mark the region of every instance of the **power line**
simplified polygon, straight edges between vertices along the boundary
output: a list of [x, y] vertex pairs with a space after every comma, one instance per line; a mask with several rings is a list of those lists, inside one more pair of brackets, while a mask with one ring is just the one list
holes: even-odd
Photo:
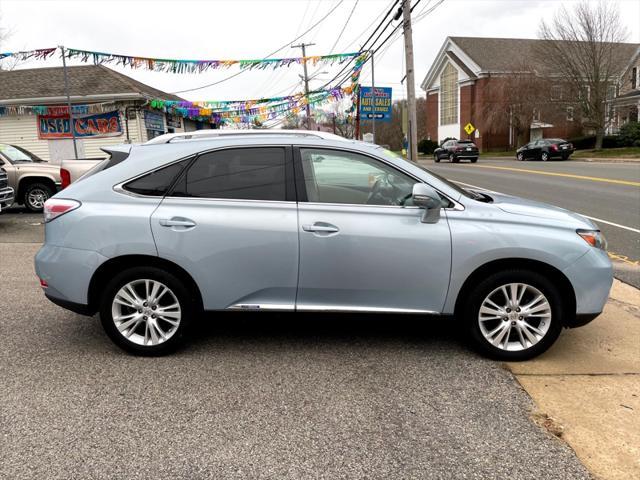
[[333, 52], [340, 40], [348, 24], [351, 19], [354, 12], [360, 0], [356, 0], [352, 9], [341, 31], [333, 45], [329, 51]]
[[[274, 55], [287, 47], [292, 43], [298, 40], [308, 33], [314, 29], [334, 12], [345, 0], [339, 0], [339, 2], [311, 27], [301, 34], [292, 40], [286, 43], [281, 47], [265, 56], [264, 58], [268, 58]], [[176, 94], [188, 92], [198, 90], [219, 84], [236, 77], [241, 74], [246, 72], [248, 70], [242, 70], [232, 75], [212, 83], [198, 87], [183, 90], [174, 92], [171, 94]]]

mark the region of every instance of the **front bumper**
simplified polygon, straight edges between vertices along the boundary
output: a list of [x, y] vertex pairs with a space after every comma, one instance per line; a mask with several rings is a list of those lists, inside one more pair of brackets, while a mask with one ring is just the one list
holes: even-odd
[[564, 270], [563, 272], [572, 284], [576, 299], [576, 318], [567, 320], [567, 326], [574, 327], [583, 325], [591, 321], [601, 313], [608, 299], [613, 280], [613, 271], [611, 262], [606, 252], [595, 248], [590, 248], [590, 250], [572, 265]]
[[13, 188], [9, 187], [4, 187], [6, 188], [0, 189], [0, 210], [10, 207], [14, 202], [14, 192]]
[[68, 248], [44, 244], [35, 256], [35, 268], [37, 276], [49, 285], [45, 290], [45, 296], [53, 302], [63, 307], [78, 313], [91, 314], [88, 307], [88, 292], [91, 279], [99, 266], [108, 259], [95, 251]]

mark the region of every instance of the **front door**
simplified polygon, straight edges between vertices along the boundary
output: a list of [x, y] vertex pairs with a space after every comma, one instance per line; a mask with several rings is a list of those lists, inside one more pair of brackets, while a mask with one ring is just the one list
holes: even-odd
[[294, 192], [291, 147], [270, 146], [257, 148], [229, 148], [206, 153], [199, 156], [177, 182], [173, 189], [163, 200], [151, 218], [151, 225], [159, 256], [175, 262], [187, 270], [199, 286], [206, 310], [237, 309], [262, 309], [294, 310], [298, 269], [297, 211]]
[[407, 205], [413, 186], [417, 180], [378, 159], [358, 153], [343, 150], [301, 147], [296, 152], [296, 172], [299, 206], [300, 271], [296, 306], [297, 310], [379, 311], [440, 312], [444, 303], [449, 282], [451, 255], [451, 244], [448, 224], [444, 213], [436, 224], [421, 223], [423, 210]]

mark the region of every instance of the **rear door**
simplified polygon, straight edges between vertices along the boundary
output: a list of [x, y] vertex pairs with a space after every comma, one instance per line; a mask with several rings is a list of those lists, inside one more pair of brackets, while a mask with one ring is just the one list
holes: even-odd
[[203, 153], [192, 162], [151, 217], [151, 225], [159, 256], [175, 262], [189, 272], [201, 288], [205, 310], [233, 309], [266, 309], [293, 310], [295, 303], [298, 268], [297, 214], [291, 150], [291, 146], [264, 146], [260, 147], [227, 148]]
[[402, 206], [403, 200], [410, 196], [413, 186], [418, 180], [378, 159], [360, 153], [336, 149], [302, 147], [296, 150], [297, 189], [300, 196], [299, 210], [300, 266], [298, 292], [296, 306], [298, 310], [375, 311], [406, 312], [440, 312], [445, 300], [450, 276], [451, 246], [449, 228], [444, 211], [439, 221], [434, 224], [421, 223], [423, 210], [412, 206]]

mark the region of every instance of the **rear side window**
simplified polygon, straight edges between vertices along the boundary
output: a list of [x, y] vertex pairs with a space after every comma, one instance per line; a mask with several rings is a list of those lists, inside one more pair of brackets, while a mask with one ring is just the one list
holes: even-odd
[[156, 170], [125, 184], [123, 187], [126, 190], [136, 194], [152, 196], [164, 196], [189, 161], [191, 159], [187, 159]]
[[282, 201], [286, 200], [285, 169], [286, 157], [284, 148], [278, 147], [260, 147], [258, 148], [243, 148], [222, 150], [201, 155], [197, 159], [182, 177], [173, 189], [172, 196], [179, 196], [224, 199], [236, 199]]

